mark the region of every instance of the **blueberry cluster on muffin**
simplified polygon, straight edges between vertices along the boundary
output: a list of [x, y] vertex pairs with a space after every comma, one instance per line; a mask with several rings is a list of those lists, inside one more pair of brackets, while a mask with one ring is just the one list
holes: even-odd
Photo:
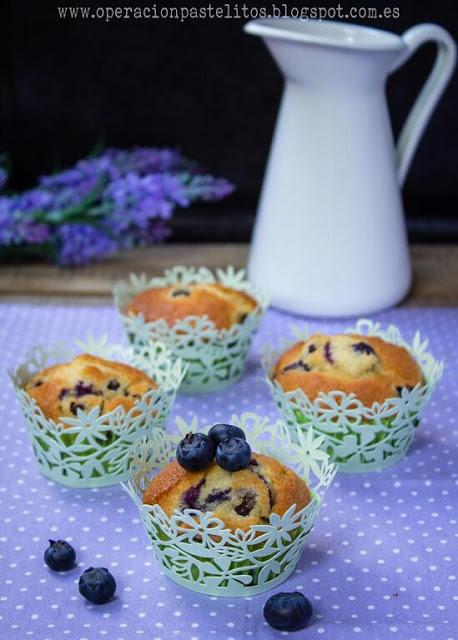
[[218, 330], [227, 329], [235, 324], [243, 322], [258, 306], [256, 300], [246, 293], [223, 285], [219, 283], [191, 283], [173, 285], [148, 289], [136, 295], [130, 302], [123, 311], [125, 315], [137, 315], [141, 314], [146, 322], [150, 322], [163, 319], [171, 326], [176, 322], [190, 316], [207, 316], [215, 325]]
[[77, 355], [70, 363], [55, 365], [35, 374], [26, 385], [25, 390], [36, 402], [46, 417], [56, 422], [64, 417], [76, 417], [78, 410], [89, 411], [95, 407], [100, 407], [102, 414], [108, 413], [120, 405], [127, 411], [148, 391], [157, 388], [156, 383], [145, 374], [129, 365], [104, 359], [88, 354]]
[[351, 334], [325, 335], [317, 334], [304, 341], [298, 342], [280, 356], [274, 368], [273, 377], [286, 392], [301, 389], [310, 400], [314, 400], [320, 392], [326, 393], [337, 390], [348, 394], [353, 393], [366, 406], [370, 406], [375, 402], [382, 403], [387, 399], [400, 395], [403, 388], [411, 389], [417, 385], [424, 383], [423, 374], [418, 364], [408, 350], [377, 337]]
[[178, 445], [177, 458], [164, 468], [151, 482], [144, 493], [143, 502], [150, 505], [159, 504], [169, 517], [177, 510], [194, 509], [205, 512], [209, 511], [218, 518], [232, 531], [239, 529], [246, 531], [250, 526], [268, 523], [271, 512], [282, 516], [294, 503], [299, 511], [311, 501], [310, 492], [304, 481], [293, 471], [271, 457], [257, 453], [252, 453], [242, 430], [231, 425], [215, 425], [207, 436], [201, 433], [190, 434]]

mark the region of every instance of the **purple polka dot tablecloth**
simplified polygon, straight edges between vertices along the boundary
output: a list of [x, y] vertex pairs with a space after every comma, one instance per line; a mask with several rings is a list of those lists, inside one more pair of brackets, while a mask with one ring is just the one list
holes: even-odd
[[[86, 490], [65, 488], [46, 479], [37, 469], [26, 428], [5, 369], [14, 366], [32, 346], [107, 334], [114, 342], [125, 342], [113, 308], [0, 304], [0, 351], [2, 358], [0, 397], [0, 638], [46, 640], [142, 639], [155, 640], [269, 640], [287, 635], [303, 639], [363, 640], [458, 640], [458, 508], [457, 495], [458, 473], [458, 309], [396, 309], [375, 316], [384, 326], [395, 322], [409, 340], [417, 329], [430, 340], [430, 349], [436, 358], [445, 360], [445, 371], [405, 460], [381, 473], [337, 476], [327, 495], [319, 517], [294, 574], [284, 584], [266, 595], [234, 599], [208, 597], [183, 589], [162, 576], [134, 504], [120, 486]], [[227, 421], [232, 414], [250, 410], [276, 418], [276, 411], [259, 364], [261, 346], [289, 335], [290, 324], [300, 324], [302, 319], [273, 310], [268, 312], [253, 345], [245, 376], [230, 388], [210, 395], [178, 396], [168, 428], [174, 430], [174, 416], [191, 417], [195, 412], [203, 422]], [[270, 593], [296, 590], [310, 598], [316, 614], [307, 630], [291, 633], [274, 631], [264, 622], [262, 608]], [[91, 605], [78, 594], [78, 576], [88, 566], [105, 566], [114, 574], [118, 586], [115, 600], [105, 605]], [[49, 539], [66, 538], [76, 549], [78, 566], [65, 574], [52, 573], [42, 561]], [[334, 332], [349, 326], [353, 322], [315, 321], [307, 323], [314, 330]]]

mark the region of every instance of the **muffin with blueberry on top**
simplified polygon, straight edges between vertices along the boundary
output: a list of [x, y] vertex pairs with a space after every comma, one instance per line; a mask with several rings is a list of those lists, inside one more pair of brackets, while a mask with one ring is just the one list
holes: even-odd
[[201, 433], [190, 433], [178, 444], [177, 459], [168, 464], [150, 483], [143, 496], [143, 504], [158, 504], [169, 517], [175, 510], [194, 509], [205, 512], [209, 511], [223, 522], [228, 529], [247, 531], [250, 526], [268, 523], [271, 512], [281, 516], [295, 503], [297, 512], [310, 502], [311, 494], [304, 481], [293, 471], [272, 457], [252, 452], [242, 430], [232, 425], [214, 425], [208, 435]]
[[95, 407], [100, 407], [101, 414], [109, 413], [120, 405], [128, 412], [142, 396], [149, 391], [157, 388], [156, 382], [139, 370], [129, 365], [86, 354], [76, 356], [70, 363], [57, 364], [35, 374], [25, 386], [25, 390], [36, 402], [46, 417], [56, 422], [63, 418], [78, 416], [78, 410], [89, 411]]
[[229, 329], [235, 324], [243, 323], [247, 316], [258, 307], [257, 301], [252, 297], [243, 291], [237, 290], [219, 283], [196, 283], [172, 285], [147, 289], [136, 295], [123, 310], [125, 315], [137, 315], [141, 314], [146, 322], [152, 322], [163, 318], [171, 326], [176, 322], [190, 316], [207, 316], [214, 324], [217, 330]]
[[401, 346], [393, 344], [375, 336], [351, 334], [323, 335], [317, 334], [304, 341], [298, 342], [281, 355], [274, 368], [273, 378], [286, 392], [301, 389], [312, 402], [322, 392], [341, 391], [348, 394], [354, 393], [364, 406], [372, 406], [374, 402], [382, 403], [387, 399], [401, 395], [403, 388], [411, 389], [418, 385], [424, 384], [424, 378], [420, 367], [408, 350]]

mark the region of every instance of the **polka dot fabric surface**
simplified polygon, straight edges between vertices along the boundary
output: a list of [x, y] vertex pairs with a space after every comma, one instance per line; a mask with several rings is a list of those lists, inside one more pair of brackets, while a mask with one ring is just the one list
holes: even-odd
[[[0, 400], [0, 639], [92, 640], [107, 637], [111, 640], [130, 640], [143, 637], [152, 640], [268, 640], [286, 635], [266, 627], [261, 610], [269, 594], [243, 599], [213, 599], [183, 589], [167, 580], [160, 572], [133, 503], [119, 486], [104, 489], [74, 490], [54, 484], [39, 473], [5, 368], [16, 364], [32, 345], [106, 333], [115, 341], [124, 339], [114, 311], [108, 307], [60, 307], [1, 305], [0, 348], [3, 364]], [[458, 640], [457, 522], [458, 442], [458, 360], [457, 347], [458, 311], [454, 309], [398, 309], [376, 316], [381, 323], [395, 322], [410, 340], [416, 328], [430, 339], [432, 353], [446, 363], [445, 372], [405, 461], [381, 473], [337, 477], [294, 575], [274, 591], [298, 590], [311, 599], [315, 612], [311, 627], [290, 637], [377, 640]], [[252, 410], [274, 417], [276, 413], [259, 364], [260, 345], [288, 334], [289, 325], [301, 319], [269, 310], [253, 347], [245, 378], [224, 391], [210, 395], [178, 396], [168, 429], [173, 429], [173, 415], [189, 416], [196, 412], [204, 422], [228, 420], [232, 413]], [[105, 566], [113, 572], [118, 584], [116, 598], [105, 606], [90, 605], [78, 593], [79, 574], [88, 566]], [[66, 538], [76, 548], [78, 567], [64, 575], [51, 572], [42, 561], [48, 538]], [[312, 330], [335, 332], [352, 323], [338, 322], [310, 322]]]

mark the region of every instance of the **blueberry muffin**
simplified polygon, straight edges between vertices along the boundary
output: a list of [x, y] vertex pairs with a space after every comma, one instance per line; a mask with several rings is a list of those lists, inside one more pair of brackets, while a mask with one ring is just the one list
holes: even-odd
[[227, 329], [237, 323], [242, 323], [248, 315], [256, 309], [257, 301], [244, 292], [227, 287], [219, 283], [209, 283], [201, 284], [195, 283], [185, 285], [181, 284], [177, 285], [148, 289], [135, 296], [124, 310], [125, 315], [135, 315], [142, 314], [146, 322], [164, 319], [170, 325], [189, 316], [207, 316], [215, 325], [216, 329]]
[[159, 504], [168, 516], [172, 516], [175, 509], [182, 510], [188, 508], [197, 509], [204, 512], [211, 511], [213, 515], [223, 521], [226, 527], [234, 531], [238, 528], [246, 531], [250, 526], [269, 523], [269, 515], [273, 512], [281, 516], [294, 504], [299, 511], [311, 501], [311, 495], [304, 481], [291, 470], [273, 458], [256, 453], [252, 457], [247, 468], [234, 472], [225, 471], [214, 461], [204, 470], [195, 472], [187, 471], [175, 461], [166, 466], [151, 482], [143, 495], [143, 502], [150, 505]]
[[424, 380], [420, 367], [408, 351], [404, 348], [385, 341], [379, 337], [345, 334], [329, 336], [317, 334], [312, 336], [307, 340], [297, 343], [280, 356], [274, 369], [273, 379], [278, 382], [285, 392], [302, 389], [310, 400], [314, 400], [320, 392], [326, 393], [337, 390], [347, 393], [353, 393], [366, 406], [371, 406], [374, 402], [383, 403], [387, 398], [399, 396], [404, 387], [410, 389]]
[[142, 372], [128, 365], [103, 359], [92, 355], [83, 354], [74, 358], [70, 363], [54, 365], [34, 375], [25, 387], [25, 391], [34, 399], [47, 418], [57, 422], [63, 417], [76, 417], [78, 408], [87, 412], [97, 406], [101, 407], [101, 413], [108, 413], [117, 407], [122, 406], [128, 411], [143, 394], [157, 387], [156, 383]]

